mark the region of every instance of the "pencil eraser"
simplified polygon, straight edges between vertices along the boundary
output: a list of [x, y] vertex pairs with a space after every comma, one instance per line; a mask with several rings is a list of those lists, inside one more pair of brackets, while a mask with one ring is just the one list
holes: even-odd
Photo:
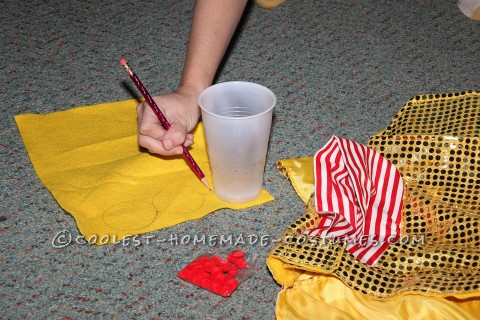
[[123, 57], [120, 61], [121, 65], [125, 66], [127, 64], [127, 60], [124, 58]]

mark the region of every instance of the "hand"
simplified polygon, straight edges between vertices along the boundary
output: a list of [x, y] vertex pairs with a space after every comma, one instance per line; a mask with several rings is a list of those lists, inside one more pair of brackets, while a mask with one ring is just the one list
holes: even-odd
[[200, 91], [185, 87], [179, 87], [176, 91], [166, 94], [152, 97], [155, 102], [171, 125], [169, 130], [165, 130], [155, 114], [147, 103], [143, 102], [137, 106], [138, 122], [138, 141], [139, 145], [146, 148], [152, 153], [158, 154], [166, 156], [183, 154], [182, 144], [187, 147], [193, 143], [193, 136], [190, 132], [196, 125], [200, 116], [200, 111], [197, 100]]
[[171, 93], [159, 96], [152, 97], [171, 125], [170, 130], [164, 130], [156, 116], [149, 106], [143, 103], [137, 107], [138, 119], [138, 141], [140, 146], [147, 148], [150, 152], [166, 156], [180, 154], [184, 151], [180, 145], [190, 146], [193, 142], [193, 135], [189, 133], [196, 125], [200, 116], [200, 111], [197, 100], [201, 91], [211, 85], [217, 69], [228, 46], [230, 40], [243, 13], [247, 0], [228, 1], [220, 0], [196, 0], [195, 7], [185, 61], [179, 88]]

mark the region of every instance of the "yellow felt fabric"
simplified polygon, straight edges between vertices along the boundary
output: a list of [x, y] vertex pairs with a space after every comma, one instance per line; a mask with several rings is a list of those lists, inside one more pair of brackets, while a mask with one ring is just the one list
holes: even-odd
[[[200, 182], [182, 157], [166, 158], [152, 155], [140, 149], [137, 142], [137, 118], [135, 109], [138, 101], [133, 99], [124, 101], [75, 108], [43, 115], [35, 114], [16, 115], [15, 119], [27, 151], [38, 177], [62, 207], [75, 218], [80, 233], [87, 239], [91, 239], [98, 244], [109, 243], [119, 240], [125, 237], [149, 232], [191, 220], [200, 218], [220, 208], [240, 209], [264, 203], [275, 199], [264, 189], [258, 199], [242, 204], [225, 202], [219, 199]], [[194, 132], [195, 141], [189, 151], [212, 185], [205, 139], [202, 125], [200, 122]]]
[[[281, 320], [293, 319], [297, 320], [324, 319], [366, 319], [396, 319], [477, 319], [480, 314], [480, 294], [476, 294], [457, 296], [435, 296], [419, 293], [408, 293], [395, 298], [379, 301], [348, 287], [339, 279], [332, 275], [300, 270], [270, 255], [267, 259], [268, 267], [277, 282], [283, 287], [277, 298], [276, 311], [276, 319]], [[299, 197], [306, 203], [314, 190], [313, 167], [313, 157], [293, 159], [285, 159], [278, 162], [279, 171], [290, 179]]]

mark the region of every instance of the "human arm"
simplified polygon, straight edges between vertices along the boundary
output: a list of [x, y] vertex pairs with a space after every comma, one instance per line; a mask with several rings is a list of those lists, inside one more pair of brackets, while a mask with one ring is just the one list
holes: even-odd
[[138, 137], [139, 145], [146, 148], [151, 152], [163, 155], [174, 155], [183, 153], [181, 145], [190, 146], [193, 142], [193, 136], [190, 132], [196, 125], [200, 116], [197, 99], [202, 90], [211, 85], [218, 68], [243, 13], [247, 0], [197, 0], [195, 7], [182, 76], [178, 88], [173, 92], [163, 95], [153, 97], [155, 101], [171, 125], [169, 130], [164, 129], [151, 109], [144, 103], [139, 104], [137, 108], [138, 118]]

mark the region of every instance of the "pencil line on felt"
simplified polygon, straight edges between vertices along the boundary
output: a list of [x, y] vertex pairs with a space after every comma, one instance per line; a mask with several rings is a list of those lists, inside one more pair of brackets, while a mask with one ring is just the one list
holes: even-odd
[[[167, 130], [170, 128], [170, 124], [156, 104], [151, 96], [143, 85], [139, 78], [133, 71], [125, 58], [120, 59], [120, 63], [125, 69], [132, 80], [144, 98], [147, 103], [151, 108], [156, 115], [164, 129]], [[191, 169], [202, 183], [210, 190], [211, 190], [210, 186], [204, 174], [194, 159], [188, 151], [186, 147], [182, 143], [183, 155], [185, 160]]]

